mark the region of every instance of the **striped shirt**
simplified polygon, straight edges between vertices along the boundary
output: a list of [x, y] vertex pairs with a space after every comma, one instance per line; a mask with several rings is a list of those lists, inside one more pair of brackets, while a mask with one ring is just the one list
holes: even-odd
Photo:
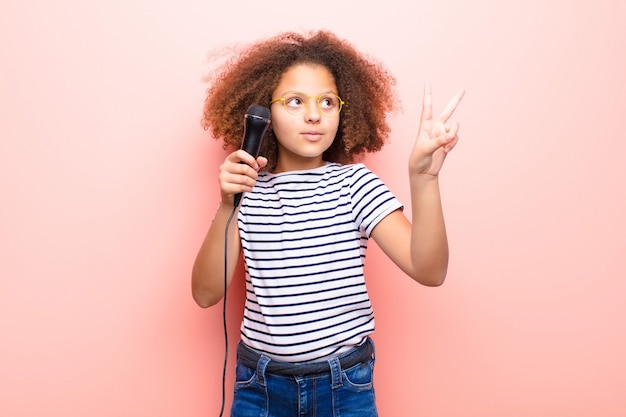
[[385, 216], [402, 206], [380, 179], [362, 164], [346, 165], [329, 163], [324, 166], [313, 170], [278, 173], [261, 173], [253, 190], [244, 196], [238, 217], [238, 221], [246, 272], [246, 297], [244, 315], [241, 327], [241, 338], [244, 343], [276, 360], [295, 362], [317, 360], [346, 351], [364, 341], [367, 336], [374, 331], [374, 315], [365, 283], [363, 271], [368, 239], [372, 230]]

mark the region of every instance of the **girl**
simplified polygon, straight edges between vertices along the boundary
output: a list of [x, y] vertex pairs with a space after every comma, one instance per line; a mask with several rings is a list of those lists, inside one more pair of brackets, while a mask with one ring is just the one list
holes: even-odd
[[[395, 81], [382, 64], [356, 51], [351, 45], [328, 32], [322, 31], [306, 36], [288, 32], [248, 47], [237, 59], [226, 64], [213, 80], [205, 102], [204, 125], [232, 151], [219, 169], [221, 203], [195, 262], [191, 276], [194, 301], [206, 308], [220, 301], [239, 261], [243, 258], [246, 274], [246, 301], [237, 356], [235, 391], [231, 416], [377, 416], [373, 384], [374, 347], [370, 336], [374, 329], [374, 317], [362, 272], [369, 237], [373, 238], [388, 257], [407, 275], [425, 286], [441, 286], [447, 273], [448, 249], [437, 176], [447, 155], [458, 142], [459, 123], [449, 120], [464, 94], [460, 90], [437, 119], [433, 117], [430, 86], [425, 88], [418, 135], [408, 161], [411, 196], [412, 223], [403, 215], [402, 206], [380, 179], [362, 164], [354, 163], [356, 156], [380, 150], [389, 134], [386, 115], [396, 108]], [[242, 116], [251, 103], [270, 107], [272, 120], [257, 159], [240, 149], [243, 132]], [[234, 194], [244, 193], [240, 207], [233, 207]]]

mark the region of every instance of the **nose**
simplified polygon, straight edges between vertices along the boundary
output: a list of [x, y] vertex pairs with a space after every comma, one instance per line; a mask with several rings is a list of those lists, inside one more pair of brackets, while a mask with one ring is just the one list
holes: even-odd
[[310, 97], [308, 105], [305, 110], [304, 117], [307, 122], [316, 123], [320, 121], [321, 115], [318, 106], [317, 97]]

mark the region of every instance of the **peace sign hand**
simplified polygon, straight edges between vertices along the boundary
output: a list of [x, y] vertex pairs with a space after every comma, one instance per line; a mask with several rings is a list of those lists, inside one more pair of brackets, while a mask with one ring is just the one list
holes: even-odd
[[417, 138], [409, 160], [409, 171], [411, 175], [426, 175], [432, 177], [437, 177], [447, 154], [452, 150], [458, 141], [459, 122], [455, 121], [450, 121], [450, 118], [464, 96], [464, 90], [459, 90], [447, 105], [437, 119], [433, 119], [432, 102], [432, 93], [430, 84], [426, 84], [424, 91], [423, 104]]

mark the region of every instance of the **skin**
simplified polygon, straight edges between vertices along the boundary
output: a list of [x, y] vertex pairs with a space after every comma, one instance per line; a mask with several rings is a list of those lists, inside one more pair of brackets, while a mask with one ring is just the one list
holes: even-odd
[[[424, 89], [423, 105], [417, 137], [409, 157], [408, 170], [411, 194], [412, 224], [399, 209], [387, 215], [372, 231], [372, 237], [383, 251], [399, 268], [416, 281], [427, 286], [438, 286], [444, 282], [447, 271], [449, 252], [439, 187], [438, 176], [447, 155], [457, 144], [459, 123], [450, 119], [465, 93], [462, 89], [454, 96], [438, 117], [433, 117], [431, 88], [428, 84]], [[208, 307], [218, 303], [224, 295], [224, 231], [233, 206], [233, 200], [236, 193], [251, 191], [257, 179], [257, 173], [268, 161], [263, 157], [254, 158], [241, 149], [229, 154], [219, 169], [219, 180], [222, 202], [197, 256], [192, 273], [192, 295], [199, 306]], [[280, 101], [271, 105], [272, 125], [279, 144], [278, 161], [274, 172], [312, 169], [323, 165], [322, 153], [332, 144], [339, 124], [339, 116], [329, 117], [321, 115], [314, 99], [310, 99], [309, 106], [303, 114], [296, 116], [287, 113]], [[287, 91], [296, 91], [315, 96], [328, 92], [338, 93], [331, 73], [324, 66], [301, 64], [286, 70], [271, 99], [282, 97]], [[231, 282], [235, 268], [241, 257], [241, 246], [236, 219], [232, 219], [228, 233], [227, 284]]]
[[[337, 132], [339, 124], [339, 115], [332, 117], [323, 116], [319, 110], [315, 99], [310, 97], [308, 106], [303, 114], [296, 116], [290, 114], [286, 111], [281, 103], [274, 103], [271, 108], [273, 129], [278, 141], [278, 160], [274, 173], [298, 170], [303, 170], [317, 168], [324, 164], [322, 157], [323, 152], [331, 146]], [[273, 94], [272, 100], [282, 97], [289, 92], [302, 92], [310, 96], [315, 96], [327, 93], [339, 94], [334, 79], [327, 69], [321, 66], [299, 65], [284, 73], [279, 84]]]

